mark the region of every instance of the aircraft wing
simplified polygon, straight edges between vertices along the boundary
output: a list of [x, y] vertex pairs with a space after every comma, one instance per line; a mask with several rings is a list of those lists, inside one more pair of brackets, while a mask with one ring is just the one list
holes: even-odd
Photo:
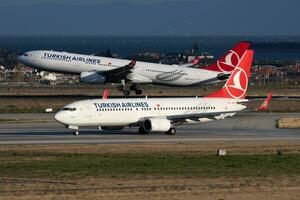
[[80, 75], [80, 79], [82, 82], [91, 83], [97, 83], [99, 84], [109, 82], [119, 82], [119, 80], [123, 80], [127, 79], [127, 76], [135, 66], [136, 65], [136, 61], [131, 61], [130, 63], [124, 66], [118, 67], [111, 70], [105, 71], [95, 71], [97, 70], [92, 71], [82, 72]]
[[[213, 119], [211, 120], [221, 119], [229, 116], [233, 116], [236, 112], [232, 111], [228, 112], [224, 112], [204, 113], [200, 113], [194, 114], [196, 113], [187, 114], [189, 113], [182, 115], [178, 115], [166, 116], [166, 118], [172, 121], [177, 124], [183, 123], [189, 120], [194, 121], [201, 121], [198, 119], [202, 118]], [[238, 110], [237, 112], [239, 112]]]
[[107, 71], [101, 72], [101, 76], [102, 75], [108, 78], [122, 77], [127, 78], [125, 77], [129, 72], [130, 74], [131, 70], [135, 67], [136, 63], [136, 61], [132, 60], [134, 61], [132, 61], [128, 64], [122, 67], [121, 67]]

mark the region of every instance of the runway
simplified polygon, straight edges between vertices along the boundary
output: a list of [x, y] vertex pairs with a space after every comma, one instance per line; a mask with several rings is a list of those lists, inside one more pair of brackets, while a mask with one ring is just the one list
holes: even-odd
[[247, 114], [240, 114], [232, 118], [196, 125], [192, 125], [176, 126], [177, 132], [175, 136], [166, 135], [161, 133], [151, 133], [147, 135], [139, 135], [136, 128], [128, 128], [118, 131], [104, 131], [100, 132], [97, 128], [84, 128], [80, 130], [80, 135], [74, 137], [71, 131], [67, 129], [62, 125], [52, 120], [54, 114], [1, 114], [0, 119], [26, 119], [30, 120], [38, 119], [47, 120], [50, 122], [42, 123], [6, 123], [2, 122], [0, 125], [0, 145], [36, 144], [96, 144], [119, 143], [135, 143], [158, 142], [170, 143], [175, 142], [226, 141], [259, 141], [282, 140], [300, 141], [300, 129], [277, 129], [275, 126], [277, 119], [285, 117], [296, 117], [300, 118], [300, 113], [249, 113]]

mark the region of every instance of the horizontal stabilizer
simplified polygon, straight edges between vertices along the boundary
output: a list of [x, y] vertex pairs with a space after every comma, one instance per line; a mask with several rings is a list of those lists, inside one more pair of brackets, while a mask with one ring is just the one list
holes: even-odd
[[266, 111], [268, 108], [270, 101], [272, 97], [272, 92], [269, 92], [268, 96], [267, 97], [259, 108], [255, 110], [258, 112]]

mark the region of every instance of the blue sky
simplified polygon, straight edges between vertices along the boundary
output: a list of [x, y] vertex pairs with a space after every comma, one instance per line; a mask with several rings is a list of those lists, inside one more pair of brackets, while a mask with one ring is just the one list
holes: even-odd
[[0, 34], [11, 35], [97, 35], [300, 35], [300, 27], [299, 23], [300, 15], [299, 9], [300, 5], [300, 0], [223, 0], [154, 0], [150, 1], [142, 0], [0, 0]]

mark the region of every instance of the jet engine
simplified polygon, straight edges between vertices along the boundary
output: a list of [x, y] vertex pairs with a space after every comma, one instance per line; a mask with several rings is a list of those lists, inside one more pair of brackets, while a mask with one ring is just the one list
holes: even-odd
[[87, 83], [102, 84], [106, 83], [106, 77], [102, 76], [99, 72], [91, 71], [93, 72], [82, 72], [80, 75], [80, 80], [83, 82]]
[[169, 130], [171, 127], [172, 126], [170, 121], [168, 119], [162, 118], [150, 118], [145, 120], [144, 119], [143, 126], [144, 130], [148, 132], [164, 132], [169, 131]]

